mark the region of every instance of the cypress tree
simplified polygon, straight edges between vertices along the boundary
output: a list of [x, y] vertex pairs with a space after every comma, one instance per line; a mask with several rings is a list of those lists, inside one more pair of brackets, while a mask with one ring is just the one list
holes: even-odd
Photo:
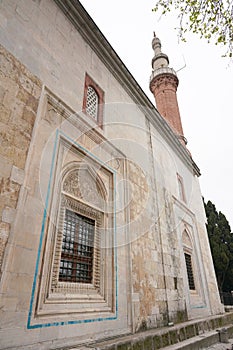
[[233, 236], [229, 223], [226, 218], [225, 215], [217, 211], [215, 205], [209, 200], [206, 205], [205, 201], [204, 203], [207, 219], [207, 230], [213, 259], [216, 275], [218, 286], [220, 292], [228, 292], [233, 290]]

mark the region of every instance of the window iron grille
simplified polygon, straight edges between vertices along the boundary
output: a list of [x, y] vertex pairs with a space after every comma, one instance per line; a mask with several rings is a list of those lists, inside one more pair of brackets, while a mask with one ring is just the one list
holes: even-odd
[[194, 276], [193, 274], [192, 263], [192, 259], [190, 254], [185, 253], [184, 256], [185, 254], [185, 258], [187, 273], [188, 277], [189, 289], [191, 290], [195, 290]]
[[92, 283], [93, 269], [94, 243], [95, 221], [70, 210], [66, 209], [63, 230], [62, 250], [60, 264], [59, 277], [59, 281], [73, 282], [84, 283]]

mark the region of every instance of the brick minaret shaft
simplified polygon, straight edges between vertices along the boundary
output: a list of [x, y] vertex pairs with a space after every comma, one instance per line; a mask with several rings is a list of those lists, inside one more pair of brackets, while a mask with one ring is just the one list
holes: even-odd
[[179, 82], [178, 78], [174, 69], [169, 67], [169, 60], [167, 55], [161, 52], [161, 43], [154, 33], [154, 37], [152, 41], [152, 47], [154, 51], [154, 56], [152, 60], [152, 65], [153, 71], [150, 80], [150, 90], [154, 95], [156, 103], [157, 108], [159, 112], [169, 124], [177, 135], [182, 143], [183, 144], [187, 143], [185, 138], [183, 132], [179, 109], [176, 92]]

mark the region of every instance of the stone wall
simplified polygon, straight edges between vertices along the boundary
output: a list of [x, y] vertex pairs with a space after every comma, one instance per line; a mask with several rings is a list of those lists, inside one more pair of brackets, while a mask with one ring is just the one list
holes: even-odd
[[0, 112], [1, 116], [0, 123], [0, 159], [1, 163], [0, 172], [0, 268], [1, 272], [5, 248], [14, 219], [21, 185], [23, 184], [26, 160], [31, 140], [39, 99], [41, 92], [41, 84], [39, 80], [29, 73], [30, 72], [0, 45]]

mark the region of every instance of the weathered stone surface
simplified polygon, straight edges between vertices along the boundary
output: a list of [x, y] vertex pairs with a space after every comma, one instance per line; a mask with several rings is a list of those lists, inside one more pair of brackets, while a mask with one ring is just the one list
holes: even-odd
[[8, 207], [6, 207], [3, 209], [2, 216], [2, 222], [10, 224], [12, 224], [14, 221], [16, 213], [16, 210], [12, 208]]
[[15, 165], [14, 167], [13, 165], [11, 173], [11, 177], [10, 180], [20, 185], [22, 185], [24, 177], [24, 175], [25, 175], [23, 170], [19, 168], [18, 169]]
[[[0, 266], [1, 266], [8, 237], [9, 231], [9, 225], [14, 222], [15, 214], [20, 188], [22, 184], [24, 175], [23, 169], [24, 169], [29, 148], [38, 105], [39, 93], [41, 90], [41, 84], [39, 80], [29, 73], [27, 69], [0, 45], [0, 113], [1, 117], [0, 128], [0, 158], [1, 162], [0, 173], [0, 227], [4, 232], [4, 236], [0, 236]], [[34, 96], [33, 89], [37, 92], [37, 97]]]
[[156, 335], [153, 337], [154, 349], [160, 349], [162, 346], [162, 339], [160, 335]]
[[20, 187], [17, 183], [12, 181], [8, 178], [1, 178], [0, 181], [0, 190], [1, 200], [3, 201], [4, 205], [12, 208], [16, 208], [17, 201]]
[[[1, 222], [0, 225], [0, 270], [1, 271], [3, 255], [5, 250], [5, 248], [7, 241], [10, 229], [10, 224], [5, 222]], [[0, 272], [0, 276], [1, 276], [1, 272]]]
[[4, 178], [8, 178], [9, 177], [11, 173], [12, 167], [13, 166], [11, 162], [7, 160], [8, 159], [0, 155], [0, 160], [1, 164], [0, 171], [0, 177]]

